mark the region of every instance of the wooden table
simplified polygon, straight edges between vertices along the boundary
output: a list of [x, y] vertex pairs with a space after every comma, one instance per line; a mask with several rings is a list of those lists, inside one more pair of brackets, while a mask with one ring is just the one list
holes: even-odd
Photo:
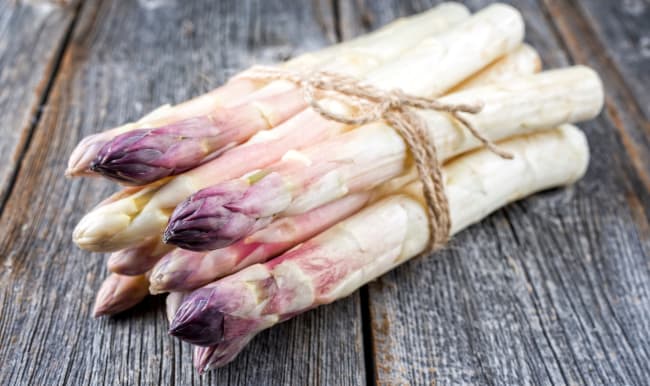
[[[0, 192], [0, 385], [137, 384], [220, 384], [241, 385], [286, 384], [535, 384], [646, 385], [650, 372], [650, 91], [650, 4], [647, 0], [570, 2], [546, 0], [512, 1], [525, 14], [528, 41], [540, 51], [548, 68], [582, 62], [596, 69], [602, 76], [607, 93], [606, 106], [599, 118], [582, 125], [589, 138], [593, 158], [587, 176], [574, 187], [544, 193], [510, 206], [456, 237], [445, 251], [410, 262], [344, 300], [306, 314], [261, 334], [232, 365], [201, 377], [192, 370], [189, 347], [167, 336], [162, 297], [150, 298], [143, 305], [116, 318], [93, 320], [90, 315], [94, 294], [106, 272], [104, 257], [79, 250], [71, 242], [71, 231], [84, 212], [117, 188], [103, 181], [65, 180], [62, 175], [71, 148], [85, 135], [137, 118], [160, 104], [178, 102], [217, 86], [233, 73], [254, 63], [275, 61], [369, 31], [401, 15], [427, 10], [436, 1], [416, 0], [347, 1], [343, 0], [283, 1], [90, 0], [75, 2], [0, 0]], [[469, 1], [471, 9], [481, 8], [489, 1]]]

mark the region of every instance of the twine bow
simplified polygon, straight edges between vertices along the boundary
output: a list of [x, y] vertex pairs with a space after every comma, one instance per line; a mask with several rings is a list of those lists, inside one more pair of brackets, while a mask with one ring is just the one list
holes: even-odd
[[[479, 133], [469, 121], [463, 117], [461, 113], [475, 114], [481, 111], [482, 104], [448, 104], [432, 98], [417, 97], [396, 89], [386, 91], [352, 77], [327, 71], [319, 71], [303, 72], [263, 66], [254, 66], [239, 77], [256, 80], [287, 80], [299, 86], [308, 105], [325, 118], [349, 125], [362, 125], [383, 119], [402, 136], [411, 152], [422, 184], [429, 219], [430, 237], [429, 252], [443, 247], [449, 239], [451, 224], [448, 200], [445, 194], [440, 162], [438, 161], [436, 146], [428, 134], [425, 122], [416, 114], [415, 109], [433, 110], [447, 113], [463, 126], [488, 149], [503, 158], [511, 159], [512, 155], [496, 147], [494, 143]], [[357, 108], [357, 113], [353, 116], [339, 114], [323, 106], [319, 100], [324, 97], [333, 98]]]

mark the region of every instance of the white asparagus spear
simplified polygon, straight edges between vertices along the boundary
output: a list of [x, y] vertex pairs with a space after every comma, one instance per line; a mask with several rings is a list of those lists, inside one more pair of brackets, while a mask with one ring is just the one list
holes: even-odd
[[482, 86], [499, 80], [505, 77], [512, 77], [512, 74], [532, 74], [540, 71], [542, 66], [541, 60], [536, 50], [527, 44], [521, 44], [518, 48], [492, 63], [480, 72], [467, 79], [452, 89], [450, 93], [465, 89]]
[[[190, 194], [198, 190], [225, 180], [238, 177], [256, 169], [261, 168], [280, 158], [288, 150], [307, 146], [340, 133], [347, 126], [329, 121], [308, 109], [273, 129], [259, 133], [248, 142], [225, 153], [220, 157], [176, 177], [165, 186], [140, 190], [135, 194], [96, 208], [84, 217], [75, 229], [73, 239], [82, 248], [95, 251], [113, 251], [134, 246], [145, 238], [161, 234], [174, 207]], [[384, 87], [400, 86], [403, 90], [420, 95], [438, 95], [519, 45], [523, 37], [523, 24], [520, 13], [508, 6], [495, 4], [481, 11], [439, 39], [435, 37], [428, 39], [405, 55], [398, 66], [390, 65], [391, 71], [383, 67], [368, 76], [377, 84]], [[482, 46], [470, 42], [475, 33], [493, 37]], [[344, 112], [348, 109], [341, 104], [337, 104]], [[458, 45], [463, 45], [466, 49], [458, 50]], [[425, 83], [430, 89], [422, 88]]]
[[[257, 332], [312, 308], [344, 298], [363, 285], [424, 251], [429, 241], [429, 228], [421, 192], [415, 184], [403, 194], [394, 195], [380, 201], [279, 257], [263, 264], [257, 264], [192, 292], [183, 301], [172, 324], [171, 333], [194, 344], [215, 345], [201, 365], [215, 367], [228, 363]], [[504, 160], [483, 149], [464, 155], [442, 167], [446, 193], [449, 200], [453, 234], [509, 203], [541, 190], [573, 183], [583, 175], [588, 165], [588, 147], [584, 134], [573, 126], [565, 125], [558, 129], [522, 136], [503, 142], [501, 146], [516, 156], [513, 160]]]
[[[408, 93], [419, 95], [439, 95], [457, 84], [459, 79], [464, 79], [477, 72], [487, 64], [516, 48], [523, 42], [524, 28], [523, 19], [517, 10], [508, 5], [496, 3], [478, 12], [466, 21], [433, 39], [429, 39], [414, 49], [406, 52], [398, 60], [392, 61], [376, 70], [369, 76], [371, 83], [386, 89], [400, 88]], [[434, 69], [441, 77], [423, 77], [419, 74]], [[395, 76], [395, 71], [401, 75]]]

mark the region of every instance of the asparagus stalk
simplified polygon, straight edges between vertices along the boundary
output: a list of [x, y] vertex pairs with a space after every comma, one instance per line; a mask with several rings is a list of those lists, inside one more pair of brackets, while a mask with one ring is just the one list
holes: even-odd
[[119, 275], [112, 272], [103, 282], [96, 296], [95, 304], [93, 310], [93, 314], [96, 318], [102, 316], [115, 314], [127, 310], [142, 301], [149, 293], [148, 289], [149, 283], [145, 275], [131, 276]]
[[159, 127], [133, 130], [117, 136], [102, 147], [90, 166], [91, 170], [122, 183], [139, 185], [149, 183], [165, 177], [186, 171], [219, 155], [219, 152], [242, 142], [258, 131], [267, 129], [283, 121], [303, 108], [304, 101], [301, 95], [294, 90], [251, 101], [235, 107], [217, 109], [206, 115], [189, 118]]
[[[152, 271], [150, 290], [153, 293], [168, 291], [193, 289], [208, 282], [257, 262], [262, 262], [313, 236], [313, 232], [318, 233], [333, 224], [356, 212], [347, 202], [347, 197], [335, 202], [294, 217], [280, 219], [252, 236], [227, 248], [209, 253], [192, 252], [185, 250], [176, 250], [165, 255]], [[467, 88], [483, 84], [534, 73], [540, 71], [540, 62], [537, 53], [530, 46], [522, 46], [489, 66], [474, 77], [480, 77], [480, 81], [467, 84]], [[117, 252], [121, 259], [122, 273], [140, 273], [151, 268], [149, 263], [155, 259], [148, 251], [125, 254]], [[115, 272], [121, 272], [111, 267], [112, 256], [109, 260], [109, 268]], [[394, 182], [386, 189], [395, 189]], [[407, 179], [413, 179], [414, 171]], [[253, 241], [255, 246], [249, 245]]]
[[361, 209], [370, 199], [370, 193], [358, 193], [346, 197], [297, 216], [282, 218], [247, 238], [226, 248], [220, 249], [206, 253], [196, 252], [180, 249], [176, 249], [166, 255], [156, 264], [151, 273], [150, 292], [155, 293], [170, 291], [183, 291], [195, 289], [202, 285], [256, 263], [264, 262], [277, 255], [312, 237]]
[[[207, 250], [225, 247], [264, 227], [276, 216], [300, 214], [353, 192], [368, 190], [403, 173], [408, 169], [407, 150], [402, 138], [386, 123], [373, 123], [305, 149], [288, 153], [283, 160], [267, 168], [236, 180], [227, 181], [199, 191], [180, 204], [173, 213], [164, 234], [164, 241], [189, 250]], [[524, 133], [556, 126], [564, 122], [574, 122], [593, 118], [600, 111], [603, 101], [602, 86], [596, 73], [585, 67], [577, 66], [572, 68], [547, 72], [460, 92], [441, 98], [445, 102], [464, 104], [478, 99], [486, 104], [485, 110], [469, 119], [490, 139], [497, 140]], [[445, 114], [434, 112], [421, 112], [421, 116], [427, 124], [442, 161], [475, 147], [481, 144]]]
[[[120, 135], [104, 145], [91, 165], [92, 170], [118, 181], [133, 184], [145, 184], [167, 176], [180, 173], [198, 165], [218, 155], [218, 151], [230, 145], [240, 143], [259, 131], [268, 129], [289, 118], [306, 107], [305, 102], [300, 91], [291, 83], [283, 81], [274, 81], [249, 98], [247, 102], [233, 108], [223, 108], [215, 109], [208, 114], [191, 118], [162, 127], [134, 130]], [[317, 67], [330, 68], [342, 73], [358, 76], [380, 65], [382, 59], [389, 60], [417, 42], [405, 40], [403, 36], [396, 36], [391, 39], [382, 41], [382, 45], [361, 46], [369, 60], [359, 60], [351, 46], [350, 58], [346, 58], [348, 50], [339, 51], [337, 57], [343, 59], [330, 62]], [[430, 13], [427, 18], [439, 19], [441, 15], [447, 15], [449, 7], [442, 7], [443, 12]], [[448, 24], [449, 20], [435, 23], [425, 31], [430, 31]], [[451, 7], [453, 16], [457, 13], [458, 7]], [[451, 22], [458, 20], [452, 16]]]
[[228, 83], [212, 91], [175, 106], [163, 105], [135, 122], [130, 123], [83, 138], [71, 153], [65, 173], [67, 177], [93, 176], [90, 165], [100, 151], [106, 144], [119, 135], [138, 129], [157, 127], [193, 117], [207, 114], [217, 106], [222, 106], [226, 107], [244, 99], [245, 95], [252, 93], [257, 87], [253, 81], [237, 81]]
[[477, 73], [464, 81], [452, 89], [450, 93], [470, 88], [483, 86], [492, 82], [500, 81], [518, 75], [531, 74], [539, 72], [542, 66], [540, 57], [534, 48], [526, 44], [523, 44], [512, 52], [498, 59], [489, 65], [482, 71]]
[[[392, 196], [378, 202], [287, 253], [264, 264], [257, 264], [196, 290], [187, 296], [178, 310], [171, 326], [170, 333], [190, 343], [215, 346], [202, 353], [199, 363], [201, 368], [221, 366], [232, 360], [246, 343], [260, 331], [312, 308], [343, 298], [363, 285], [424, 251], [428, 244], [429, 232], [423, 198], [413, 185], [406, 193]], [[589, 159], [586, 139], [582, 132], [573, 126], [565, 125], [558, 129], [515, 138], [502, 143], [503, 147], [515, 155], [514, 160], [503, 160], [483, 149], [461, 156], [443, 167], [443, 172], [454, 234], [506, 204], [541, 190], [573, 183], [585, 173]]]
[[[341, 44], [334, 45], [320, 51], [300, 55], [282, 65], [286, 67], [296, 69], [316, 68], [330, 62], [336, 68], [351, 65], [356, 62], [363, 62], [371, 65], [375, 65], [398, 55], [402, 50], [425, 37], [446, 29], [469, 17], [467, 8], [457, 3], [444, 3], [424, 13], [395, 21], [377, 31]], [[66, 175], [71, 177], [75, 176], [94, 175], [90, 171], [90, 165], [103, 147], [117, 136], [134, 130], [154, 128], [205, 115], [220, 107], [228, 107], [251, 100], [250, 94], [262, 87], [264, 83], [244, 78], [237, 78], [210, 92], [175, 106], [165, 105], [138, 121], [84, 138], [73, 151], [69, 159]], [[268, 90], [257, 96], [274, 94]]]
[[[164, 228], [173, 208], [190, 194], [219, 182], [238, 177], [276, 161], [289, 150], [302, 148], [336, 135], [345, 130], [346, 126], [323, 118], [314, 111], [307, 109], [286, 122], [271, 130], [260, 132], [245, 144], [237, 147], [211, 161], [178, 176], [165, 185], [143, 189], [132, 195], [98, 207], [83, 218], [76, 228], [73, 237], [80, 247], [95, 251], [113, 251], [134, 246], [144, 238], [159, 235]], [[512, 8], [504, 5], [491, 5], [451, 30], [442, 37], [428, 39], [404, 55], [400, 66], [391, 66], [392, 72], [379, 69], [372, 77], [380, 86], [392, 86], [396, 79], [401, 79], [397, 83], [404, 91], [420, 95], [434, 95], [435, 91], [443, 92], [518, 46], [523, 38], [523, 24], [520, 14]], [[482, 46], [471, 42], [474, 35], [484, 35], [493, 37]], [[430, 86], [430, 92], [422, 91], [422, 83]], [[339, 103], [338, 108], [348, 111], [346, 107]], [[463, 44], [464, 50], [456, 49]]]
[[[440, 35], [423, 41], [414, 49], [404, 53], [396, 60], [391, 61], [375, 70], [369, 80], [381, 88], [388, 89], [399, 88], [410, 94], [421, 95], [441, 95], [494, 60], [517, 48], [523, 42], [524, 28], [522, 16], [517, 10], [506, 4], [496, 3], [481, 10], [464, 22]], [[441, 75], [440, 77], [420, 76], [432, 70]], [[396, 73], [400, 76], [392, 75]]]

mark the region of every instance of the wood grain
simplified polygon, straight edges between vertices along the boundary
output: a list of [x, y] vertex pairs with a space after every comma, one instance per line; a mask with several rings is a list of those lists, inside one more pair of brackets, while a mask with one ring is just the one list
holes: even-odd
[[44, 98], [58, 60], [60, 51], [76, 11], [74, 7], [65, 7], [40, 3], [22, 3], [9, 0], [1, 0], [0, 5], [0, 114], [3, 118], [3, 123], [0, 127], [0, 166], [0, 211], [1, 211], [36, 118], [40, 113], [41, 103]]
[[[644, 209], [647, 191], [641, 182], [633, 161], [613, 126], [617, 124], [609, 111], [596, 121], [581, 125], [587, 131], [594, 156], [588, 175], [574, 187], [543, 193], [502, 210], [456, 237], [447, 249], [432, 256], [415, 259], [367, 287], [374, 376], [377, 384], [643, 384], [650, 369], [647, 363], [650, 308], [650, 277], [647, 264], [649, 239]], [[565, 66], [577, 57], [567, 57], [563, 49], [566, 38], [560, 41], [544, 10], [536, 1], [516, 1], [516, 6], [523, 12], [527, 26], [527, 40], [540, 51], [547, 67]], [[371, 20], [379, 14], [372, 9], [409, 11], [428, 4], [384, 1], [364, 5], [348, 18], [359, 18], [347, 24], [360, 25], [360, 16]], [[586, 56], [583, 61], [596, 67], [606, 79], [606, 86], [626, 87], [610, 77], [611, 67], [591, 61]], [[637, 118], [620, 106], [624, 101], [618, 92], [611, 107], [621, 119], [633, 121]], [[472, 1], [468, 4], [475, 10], [488, 2]], [[570, 15], [565, 15], [567, 25], [580, 24]], [[648, 150], [643, 141], [634, 145]], [[584, 38], [575, 40], [584, 46]]]
[[83, 5], [77, 26], [66, 52], [42, 118], [37, 126], [0, 222], [0, 257], [2, 264], [0, 279], [0, 385], [137, 384], [359, 384], [365, 382], [358, 295], [310, 313], [260, 335], [234, 364], [200, 378], [191, 366], [190, 348], [167, 336], [167, 325], [159, 297], [148, 301], [143, 307], [114, 319], [93, 320], [90, 313], [94, 294], [105, 274], [103, 258], [74, 248], [70, 236], [76, 221], [98, 201], [116, 188], [102, 181], [66, 180], [62, 175], [69, 152], [84, 135], [136, 118], [161, 103], [181, 101], [219, 84], [229, 74], [256, 62], [282, 59], [306, 49], [329, 44], [334, 38], [331, 3], [317, 2], [287, 8], [282, 0], [266, 2], [153, 0], [125, 1], [87, 0]]
[[[631, 73], [624, 76], [604, 53], [608, 50], [597, 37], [596, 29], [585, 17], [580, 7], [573, 3], [549, 0], [544, 2], [562, 38], [568, 51], [575, 62], [591, 66], [601, 75], [606, 92], [605, 114], [611, 127], [618, 132], [619, 140], [624, 146], [623, 152], [630, 160], [633, 168], [623, 170], [632, 182], [635, 194], [645, 207], [645, 218], [650, 217], [650, 153], [650, 123], [638, 106], [650, 103], [648, 98], [636, 100], [625, 78], [634, 81], [635, 75]], [[640, 27], [639, 34], [650, 33], [650, 25], [646, 24], [645, 29]], [[637, 83], [643, 84], [643, 80], [638, 78]], [[622, 19], [620, 23], [625, 23], [628, 19]]]
[[642, 0], [632, 0], [616, 2], [604, 2], [596, 0], [580, 0], [577, 8], [581, 11], [592, 28], [597, 38], [601, 41], [603, 50], [599, 56], [605, 56], [614, 63], [609, 67], [615, 71], [619, 71], [626, 84], [633, 94], [632, 100], [644, 114], [646, 120], [650, 118], [650, 91], [647, 86], [650, 82], [650, 22], [650, 2]]

